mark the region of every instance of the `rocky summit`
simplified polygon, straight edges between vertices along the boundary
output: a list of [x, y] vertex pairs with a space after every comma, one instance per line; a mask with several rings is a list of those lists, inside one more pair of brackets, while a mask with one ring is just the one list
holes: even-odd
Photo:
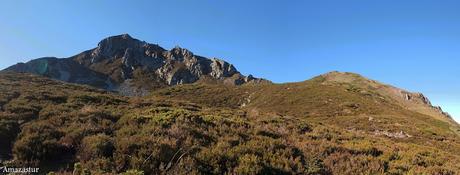
[[3, 71], [25, 72], [42, 75], [55, 79], [73, 83], [84, 84], [108, 90], [117, 91], [125, 95], [144, 95], [149, 91], [156, 88], [174, 85], [193, 83], [201, 80], [217, 82], [233, 85], [239, 85], [247, 83], [252, 83], [269, 82], [266, 80], [242, 75], [233, 65], [223, 60], [216, 58], [208, 58], [197, 55], [186, 49], [177, 47], [167, 50], [155, 44], [151, 44], [134, 38], [127, 34], [123, 34], [106, 38], [99, 42], [97, 47], [68, 58], [59, 58], [49, 57], [36, 59], [25, 63], [21, 63], [11, 66]]

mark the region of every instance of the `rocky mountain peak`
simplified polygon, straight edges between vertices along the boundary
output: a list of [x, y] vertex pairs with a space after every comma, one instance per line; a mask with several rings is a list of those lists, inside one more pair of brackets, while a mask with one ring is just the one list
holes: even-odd
[[[126, 53], [128, 49], [140, 51], [146, 43], [133, 38], [129, 35], [128, 34], [124, 34], [122, 35], [112, 36], [104, 39], [98, 43], [97, 49], [96, 47], [90, 55], [94, 58], [101, 58], [118, 57], [122, 56]], [[92, 62], [97, 61], [99, 60], [93, 60], [94, 61]]]
[[174, 60], [183, 61], [185, 59], [190, 59], [195, 56], [194, 55], [192, 52], [184, 48], [182, 48], [178, 46], [175, 47], [169, 51], [168, 58]]
[[96, 48], [83, 52], [72, 57], [52, 60], [37, 61], [33, 60], [27, 63], [21, 65], [11, 66], [8, 70], [20, 72], [28, 72], [47, 76], [53, 78], [74, 83], [86, 84], [110, 90], [120, 91], [123, 94], [136, 95], [140, 90], [142, 95], [156, 87], [170, 86], [181, 84], [194, 83], [201, 79], [212, 79], [223, 83], [237, 85], [252, 82], [258, 83], [269, 81], [248, 76], [241, 75], [233, 65], [223, 60], [214, 58], [211, 59], [197, 55], [185, 48], [177, 47], [167, 50], [157, 45], [148, 43], [134, 38], [127, 34], [123, 34], [105, 38], [99, 42]]
[[223, 60], [216, 58], [214, 58], [210, 60], [212, 60], [211, 67], [212, 69], [211, 76], [218, 78], [219, 77], [229, 77], [234, 74], [239, 73], [233, 65], [228, 63]]

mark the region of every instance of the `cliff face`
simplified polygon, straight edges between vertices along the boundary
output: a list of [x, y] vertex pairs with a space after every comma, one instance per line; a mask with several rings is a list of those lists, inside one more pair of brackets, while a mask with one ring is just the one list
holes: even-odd
[[247, 76], [242, 75], [233, 65], [223, 60], [215, 58], [211, 59], [196, 55], [186, 49], [178, 47], [168, 50], [156, 45], [141, 41], [133, 38], [127, 34], [109, 37], [100, 41], [97, 47], [68, 58], [44, 58], [36, 59], [26, 63], [20, 63], [6, 69], [6, 71], [25, 72], [43, 75], [52, 78], [73, 83], [85, 84], [109, 90], [119, 91], [123, 94], [130, 95], [143, 95], [148, 91], [157, 87], [161, 87], [182, 84], [193, 83], [201, 79], [209, 79], [220, 82], [233, 85], [239, 85], [252, 82], [258, 83], [268, 81]]

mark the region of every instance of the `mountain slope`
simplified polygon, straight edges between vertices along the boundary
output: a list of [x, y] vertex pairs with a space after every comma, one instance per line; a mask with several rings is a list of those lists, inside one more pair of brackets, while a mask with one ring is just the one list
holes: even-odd
[[[282, 84], [260, 85], [245, 85], [238, 87], [227, 87], [219, 85], [203, 85], [197, 84], [177, 86], [157, 91], [152, 94], [155, 98], [183, 100], [210, 106], [217, 106], [235, 109], [245, 109], [252, 117], [258, 117], [260, 113], [272, 113], [278, 115], [286, 115], [326, 123], [356, 132], [362, 132], [374, 135], [403, 138], [412, 143], [421, 144], [428, 144], [454, 152], [460, 151], [459, 146], [460, 126], [451, 118], [430, 105], [416, 102], [413, 106], [420, 104], [420, 108], [413, 108], [406, 106], [413, 101], [402, 103], [400, 98], [378, 88], [368, 88], [372, 86], [388, 86], [352, 73], [345, 73], [331, 72], [304, 82]], [[353, 79], [357, 81], [339, 81], [334, 79]], [[434, 112], [425, 113], [418, 109], [423, 108]], [[409, 92], [398, 89], [404, 92]]]
[[1, 164], [9, 167], [38, 166], [43, 174], [50, 171], [64, 174], [85, 172], [95, 174], [131, 172], [143, 172], [147, 174], [222, 174], [226, 173], [245, 174], [456, 174], [460, 171], [460, 137], [449, 129], [449, 123], [407, 109], [374, 92], [362, 93], [341, 84], [324, 83], [324, 79], [317, 78], [304, 82], [278, 85], [262, 84], [247, 84], [240, 86], [230, 86], [219, 83], [213, 84], [198, 83], [175, 86], [155, 91], [152, 96], [140, 97], [127, 97], [89, 87], [57, 81], [35, 75], [14, 73], [0, 73], [0, 154]]
[[255, 78], [250, 75], [245, 77], [239, 73], [234, 66], [222, 60], [216, 58], [210, 59], [196, 55], [185, 49], [177, 47], [168, 51], [157, 45], [147, 43], [133, 38], [127, 34], [109, 37], [100, 41], [97, 47], [68, 58], [59, 59], [55, 58], [42, 58], [31, 61], [27, 63], [19, 63], [4, 70], [6, 71], [25, 72], [43, 75], [51, 78], [74, 83], [85, 84], [109, 90], [114, 90], [126, 95], [145, 95], [148, 91], [153, 89], [172, 85], [192, 83], [202, 79], [206, 79], [217, 80], [227, 84], [239, 85], [250, 82], [268, 82], [268, 81]]
[[[419, 93], [412, 93], [405, 90], [371, 80], [354, 73], [330, 72], [306, 81], [297, 83], [257, 85], [246, 85], [234, 88], [217, 85], [212, 86], [194, 85], [178, 86], [156, 92], [153, 93], [160, 97], [186, 99], [205, 104], [214, 105], [219, 102], [206, 100], [224, 99], [228, 103], [223, 105], [229, 107], [255, 107], [282, 113], [293, 115], [312, 116], [325, 115], [329, 116], [348, 115], [355, 115], [372, 112], [374, 113], [383, 108], [389, 109], [380, 113], [393, 111], [397, 109], [406, 110], [426, 115], [453, 125], [458, 125], [448, 114], [442, 111], [440, 107], [433, 106], [423, 94]], [[200, 94], [215, 94], [220, 98], [195, 98]], [[317, 104], [313, 107], [309, 104]]]

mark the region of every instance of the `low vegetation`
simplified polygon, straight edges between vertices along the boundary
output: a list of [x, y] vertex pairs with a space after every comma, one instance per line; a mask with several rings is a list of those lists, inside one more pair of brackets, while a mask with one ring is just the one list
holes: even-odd
[[313, 81], [300, 84], [274, 85], [245, 85], [240, 87], [198, 84], [178, 86], [157, 91], [146, 97], [125, 97], [91, 88], [64, 83], [26, 74], [2, 73], [0, 77], [0, 163], [5, 166], [39, 166], [42, 173], [67, 174], [124, 174], [128, 175], [149, 174], [427, 174], [458, 174], [460, 170], [460, 137], [449, 129], [450, 125], [421, 114], [402, 109], [376, 94], [361, 94], [339, 86], [318, 84]]

